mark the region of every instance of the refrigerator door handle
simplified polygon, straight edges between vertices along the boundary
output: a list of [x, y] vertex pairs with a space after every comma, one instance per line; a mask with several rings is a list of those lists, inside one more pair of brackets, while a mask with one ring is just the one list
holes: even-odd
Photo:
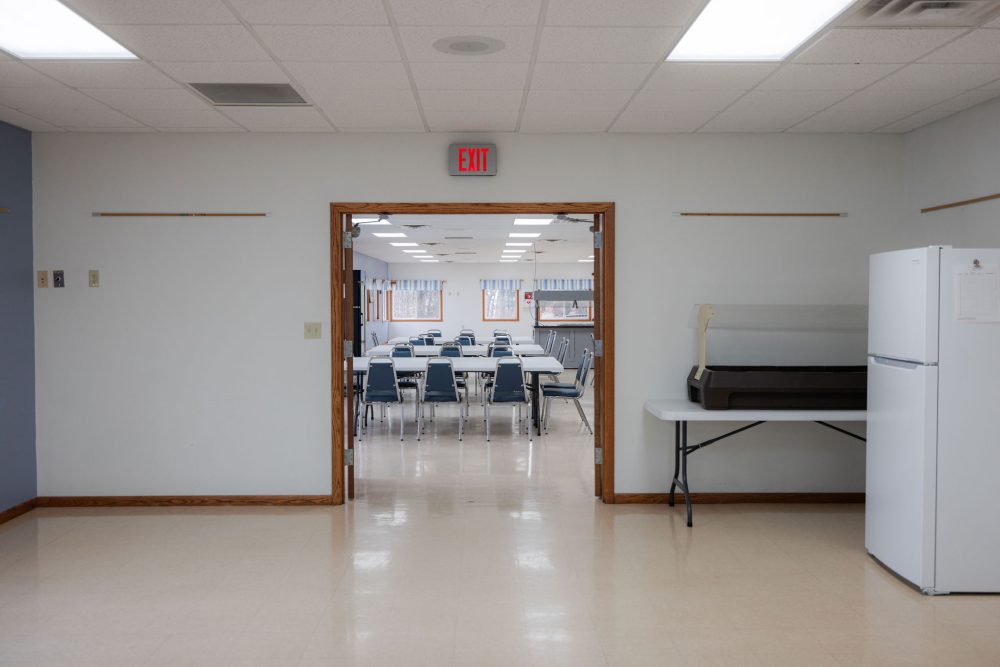
[[886, 357], [874, 355], [872, 357], [873, 363], [880, 365], [912, 370], [924, 365], [916, 362], [894, 359]]

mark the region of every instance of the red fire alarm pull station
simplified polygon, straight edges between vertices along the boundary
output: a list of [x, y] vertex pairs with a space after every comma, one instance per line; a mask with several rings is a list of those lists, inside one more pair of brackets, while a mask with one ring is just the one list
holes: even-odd
[[529, 292], [525, 292], [525, 301], [532, 301], [533, 297], [533, 292], [527, 291]]
[[495, 144], [451, 144], [449, 148], [449, 174], [455, 176], [492, 176], [497, 174], [497, 152]]

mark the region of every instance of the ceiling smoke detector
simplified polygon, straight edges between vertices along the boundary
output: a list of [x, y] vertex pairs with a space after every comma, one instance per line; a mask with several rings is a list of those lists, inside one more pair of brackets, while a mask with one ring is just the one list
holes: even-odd
[[468, 56], [479, 56], [497, 53], [505, 48], [504, 42], [493, 38], [482, 36], [453, 36], [440, 39], [434, 42], [433, 47], [440, 52], [451, 55]]

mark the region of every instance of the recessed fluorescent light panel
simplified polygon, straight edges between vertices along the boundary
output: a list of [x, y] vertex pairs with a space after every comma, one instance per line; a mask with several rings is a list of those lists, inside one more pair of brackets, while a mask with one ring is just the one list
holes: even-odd
[[403, 249], [402, 252], [406, 253], [410, 253], [425, 254], [425, 251], [417, 249]]
[[502, 263], [514, 263], [518, 261], [515, 259], [500, 259], [499, 262]]
[[525, 253], [528, 251], [524, 249], [505, 249], [502, 254], [506, 254]]
[[547, 225], [551, 224], [552, 220], [550, 219], [515, 218], [514, 225], [521, 226], [534, 226]]
[[577, 261], [580, 262], [592, 263], [594, 261], [591, 259], [581, 259]]
[[781, 61], [834, 19], [856, 0], [772, 0], [764, 4], [739, 0], [711, 0], [667, 58], [668, 61]]
[[414, 247], [418, 246], [418, 243], [414, 242], [391, 242], [391, 245], [395, 247]]
[[437, 263], [440, 261], [436, 259], [421, 259], [420, 261], [423, 263]]
[[22, 59], [136, 59], [135, 55], [57, 0], [0, 0], [0, 48]]
[[540, 233], [531, 233], [513, 232], [508, 234], [510, 238], [536, 238], [540, 236]]
[[400, 232], [373, 232], [373, 236], [380, 238], [405, 238], [407, 234]]
[[517, 247], [532, 246], [534, 242], [507, 242], [504, 246], [513, 247]]

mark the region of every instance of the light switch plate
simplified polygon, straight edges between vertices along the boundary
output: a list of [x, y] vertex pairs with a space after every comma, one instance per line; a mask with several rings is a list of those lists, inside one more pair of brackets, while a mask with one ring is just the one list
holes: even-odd
[[306, 322], [304, 326], [304, 339], [320, 339], [322, 334], [322, 326], [320, 322]]
[[63, 270], [53, 270], [53, 288], [61, 288], [65, 287], [65, 279]]
[[37, 271], [37, 288], [49, 288], [49, 275], [48, 271]]
[[96, 288], [100, 287], [100, 274], [99, 270], [88, 270], [88, 287], [92, 288]]

